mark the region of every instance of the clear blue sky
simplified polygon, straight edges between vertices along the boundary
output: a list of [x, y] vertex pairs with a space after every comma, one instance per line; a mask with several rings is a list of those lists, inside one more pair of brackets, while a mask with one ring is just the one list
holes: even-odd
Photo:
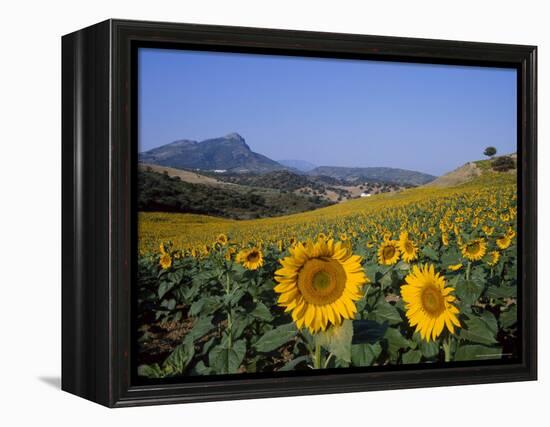
[[181, 139], [205, 140], [238, 131], [252, 149], [275, 160], [286, 159], [306, 160], [318, 165], [345, 166], [382, 166], [404, 168], [439, 175], [449, 171], [469, 161], [482, 158], [483, 149], [491, 144], [501, 153], [516, 152], [516, 71], [509, 69], [291, 57], [152, 49], [139, 49], [139, 151], [143, 151]]

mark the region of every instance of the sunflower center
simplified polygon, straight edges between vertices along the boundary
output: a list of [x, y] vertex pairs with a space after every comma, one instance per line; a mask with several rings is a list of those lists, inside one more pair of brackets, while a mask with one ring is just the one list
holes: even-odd
[[480, 249], [480, 244], [479, 242], [475, 242], [468, 245], [467, 248], [468, 253], [472, 254], [476, 254]]
[[255, 262], [259, 261], [259, 253], [256, 251], [251, 251], [247, 256], [247, 261], [250, 262]]
[[321, 305], [329, 304], [337, 300], [341, 296], [344, 291], [347, 277], [343, 268], [339, 262], [333, 259], [327, 258], [315, 258], [306, 262], [300, 271], [298, 277], [298, 287], [302, 295], [307, 302], [312, 304]]
[[410, 241], [406, 241], [404, 245], [404, 247], [407, 253], [409, 253], [413, 252], [414, 249], [412, 243]]
[[425, 288], [421, 297], [424, 310], [430, 314], [435, 315], [439, 314], [443, 311], [444, 307], [444, 303], [443, 296], [439, 290], [432, 286]]
[[389, 245], [383, 248], [383, 255], [385, 259], [389, 259], [393, 257], [394, 257], [396, 251], [394, 246]]
[[312, 285], [316, 290], [321, 291], [331, 286], [331, 276], [325, 271], [318, 271], [318, 272], [314, 274], [312, 281]]

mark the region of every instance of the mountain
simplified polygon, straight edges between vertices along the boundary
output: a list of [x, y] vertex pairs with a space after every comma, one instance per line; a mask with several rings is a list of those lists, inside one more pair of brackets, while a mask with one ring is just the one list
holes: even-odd
[[281, 164], [290, 168], [295, 169], [302, 172], [308, 172], [316, 168], [317, 166], [309, 162], [302, 160], [278, 160], [277, 162]]
[[323, 175], [339, 179], [343, 179], [349, 181], [379, 181], [399, 184], [420, 185], [433, 181], [436, 177], [432, 175], [414, 171], [395, 168], [383, 167], [347, 167], [319, 166], [307, 173], [314, 176]]
[[218, 170], [237, 172], [258, 172], [263, 173], [278, 170], [284, 170], [286, 167], [258, 153], [253, 152], [247, 144], [242, 136], [237, 133], [232, 133], [223, 137], [208, 139], [200, 142], [191, 140], [179, 140], [139, 154], [139, 162], [185, 169]]

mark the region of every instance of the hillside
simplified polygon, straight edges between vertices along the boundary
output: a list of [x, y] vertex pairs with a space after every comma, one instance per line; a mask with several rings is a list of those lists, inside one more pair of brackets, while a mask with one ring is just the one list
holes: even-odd
[[512, 155], [498, 156], [493, 159], [481, 160], [466, 163], [466, 164], [450, 172], [439, 177], [425, 185], [427, 187], [451, 187], [456, 186], [470, 182], [485, 174], [497, 171], [498, 167], [494, 165], [501, 161], [510, 159], [510, 169], [508, 170], [515, 172], [516, 158], [516, 154], [510, 154]]
[[141, 171], [147, 171], [165, 174], [171, 177], [177, 177], [183, 181], [193, 184], [220, 185], [226, 185], [226, 183], [218, 180], [214, 177], [201, 174], [193, 171], [162, 166], [152, 164], [140, 163], [137, 168]]
[[225, 218], [240, 219], [249, 219], [285, 215], [318, 209], [329, 205], [329, 202], [318, 197], [305, 197], [293, 193], [261, 188], [254, 188], [242, 186], [197, 184], [182, 181], [180, 177], [163, 174], [147, 170], [140, 170], [138, 177], [138, 211], [170, 212], [200, 214]]
[[308, 172], [316, 168], [317, 166], [309, 162], [302, 160], [277, 160], [277, 162], [287, 167], [303, 172]]
[[243, 137], [236, 133], [232, 133], [223, 137], [205, 140], [200, 142], [191, 140], [179, 140], [139, 154], [139, 162], [160, 165], [183, 169], [214, 170], [241, 172], [266, 172], [285, 169], [284, 166], [258, 153], [253, 152], [246, 143]]
[[322, 175], [350, 181], [372, 181], [412, 185], [420, 185], [425, 184], [435, 179], [435, 176], [419, 172], [395, 168], [381, 167], [348, 167], [320, 166], [308, 172], [309, 175]]
[[258, 191], [267, 189], [279, 191], [283, 193], [293, 193], [299, 196], [315, 200], [319, 199], [328, 203], [342, 202], [359, 197], [363, 194], [376, 194], [400, 191], [411, 186], [371, 181], [367, 182], [361, 181], [352, 182], [326, 176], [310, 176], [285, 170], [262, 173], [240, 173], [232, 172], [218, 173], [210, 171], [204, 171], [199, 172], [148, 164], [140, 164], [140, 170], [149, 171], [165, 174], [171, 177], [177, 177], [183, 181], [195, 184], [202, 184], [214, 186], [229, 186], [233, 190], [245, 192], [251, 189]]
[[[250, 220], [237, 221], [220, 218], [164, 213], [140, 213], [140, 220], [144, 227], [140, 232], [144, 250], [153, 250], [158, 247], [158, 239], [170, 240], [186, 246], [196, 245], [213, 240], [218, 233], [226, 233], [231, 236], [240, 235], [244, 239], [262, 236], [266, 239], [287, 239], [296, 235], [299, 230], [308, 229], [308, 225], [314, 223], [331, 229], [334, 222], [341, 223], [350, 218], [356, 217], [363, 219], [393, 209], [436, 200], [449, 200], [465, 194], [477, 194], [481, 191], [488, 193], [499, 191], [515, 192], [516, 179], [513, 173], [501, 173], [487, 170], [469, 181], [453, 186], [424, 186], [412, 188], [398, 192], [379, 194], [369, 198], [361, 198], [310, 211], [306, 211], [288, 215]], [[156, 230], [158, 222], [162, 220], [162, 234], [158, 235], [149, 230]], [[424, 214], [428, 219], [430, 212], [428, 208]], [[183, 234], [185, 239], [180, 239]], [[309, 237], [315, 237], [314, 233]]]

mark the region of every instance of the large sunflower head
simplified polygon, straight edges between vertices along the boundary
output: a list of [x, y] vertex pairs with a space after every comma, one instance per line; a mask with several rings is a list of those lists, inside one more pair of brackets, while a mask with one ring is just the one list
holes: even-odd
[[239, 252], [236, 259], [246, 268], [250, 270], [255, 270], [262, 266], [264, 261], [262, 251], [255, 247], [249, 249], [244, 249]]
[[417, 258], [417, 254], [418, 250], [414, 242], [411, 240], [409, 238], [408, 232], [405, 231], [400, 234], [399, 244], [399, 248], [402, 254], [403, 259], [407, 262], [413, 261]]
[[406, 284], [401, 287], [401, 295], [405, 304], [407, 317], [411, 326], [415, 327], [425, 341], [435, 340], [440, 335], [446, 325], [450, 333], [454, 334], [455, 326], [460, 327], [460, 323], [457, 317], [459, 311], [453, 304], [455, 298], [451, 293], [455, 288], [447, 287], [444, 277], [435, 272], [434, 266], [426, 264], [419, 268], [416, 264], [405, 278]]
[[378, 260], [380, 264], [385, 265], [391, 265], [395, 264], [398, 260], [400, 256], [399, 242], [394, 240], [384, 240], [380, 246], [378, 252]]
[[461, 245], [461, 251], [463, 256], [470, 261], [476, 261], [481, 259], [485, 255], [487, 246], [485, 240], [481, 238], [477, 238], [469, 241]]
[[279, 261], [283, 267], [275, 272], [275, 279], [279, 284], [273, 289], [279, 294], [278, 303], [285, 308], [285, 312], [291, 312], [292, 317], [298, 328], [308, 328], [311, 333], [326, 330], [329, 325], [339, 326], [344, 319], [353, 319], [357, 311], [355, 302], [361, 298], [361, 286], [368, 281], [361, 265], [361, 258], [354, 254], [340, 242], [319, 239], [315, 242], [297, 243], [290, 251], [290, 255]]

